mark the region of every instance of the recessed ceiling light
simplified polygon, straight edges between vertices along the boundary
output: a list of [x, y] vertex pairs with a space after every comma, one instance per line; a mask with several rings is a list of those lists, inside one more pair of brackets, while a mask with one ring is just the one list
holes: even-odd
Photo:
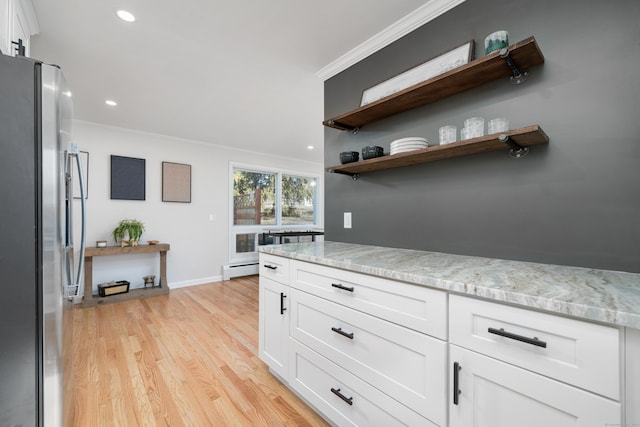
[[112, 100], [105, 100], [105, 104], [109, 106], [117, 106], [117, 102], [116, 102]]
[[131, 13], [125, 10], [118, 10], [116, 13], [119, 18], [127, 22], [134, 22], [135, 20], [135, 16]]
[[314, 146], [312, 145], [308, 145], [307, 148], [309, 150], [313, 150], [314, 148]]

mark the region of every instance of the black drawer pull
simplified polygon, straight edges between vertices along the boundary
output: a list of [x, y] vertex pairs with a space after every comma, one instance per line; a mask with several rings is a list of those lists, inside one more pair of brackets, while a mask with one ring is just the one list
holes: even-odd
[[331, 330], [341, 335], [350, 339], [354, 339], [354, 334], [352, 333], [347, 333], [341, 330], [343, 329], [339, 328], [332, 327]]
[[454, 362], [453, 367], [453, 403], [458, 406], [459, 400], [459, 395], [462, 393], [459, 389], [459, 372], [462, 368], [458, 362]]
[[284, 302], [284, 300], [286, 297], [287, 296], [283, 293], [280, 293], [280, 314], [283, 315], [286, 310]]
[[331, 392], [336, 395], [349, 405], [353, 405], [353, 400], [352, 402], [353, 397], [350, 397], [348, 398], [340, 392], [342, 390], [340, 389], [331, 388]]
[[526, 343], [544, 348], [548, 347], [547, 346], [547, 342], [540, 340], [536, 337], [531, 338], [512, 333], [506, 331], [502, 328], [498, 329], [489, 327], [487, 332], [508, 338]]
[[264, 267], [268, 269], [275, 270], [279, 267], [267, 264], [264, 264]]
[[331, 286], [339, 289], [351, 292], [354, 292], [354, 288], [352, 287], [348, 287], [341, 284], [332, 283]]

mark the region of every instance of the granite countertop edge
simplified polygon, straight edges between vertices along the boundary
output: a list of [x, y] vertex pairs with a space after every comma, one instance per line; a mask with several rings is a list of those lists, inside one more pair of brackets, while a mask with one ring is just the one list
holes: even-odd
[[613, 325], [640, 329], [640, 274], [614, 271], [459, 255], [335, 242], [314, 242], [261, 246], [259, 252], [399, 281], [482, 298]]

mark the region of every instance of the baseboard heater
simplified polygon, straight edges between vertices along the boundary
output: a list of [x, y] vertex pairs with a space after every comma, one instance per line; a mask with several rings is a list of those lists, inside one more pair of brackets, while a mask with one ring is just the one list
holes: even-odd
[[230, 280], [231, 278], [259, 274], [259, 262], [254, 262], [252, 263], [241, 264], [231, 265], [223, 265], [223, 280]]

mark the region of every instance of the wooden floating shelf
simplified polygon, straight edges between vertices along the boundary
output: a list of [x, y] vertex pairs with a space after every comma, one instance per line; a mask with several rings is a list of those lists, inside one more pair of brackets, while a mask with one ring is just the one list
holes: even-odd
[[375, 158], [342, 165], [328, 167], [324, 170], [333, 173], [339, 173], [354, 176], [365, 173], [420, 164], [435, 161], [481, 153], [502, 150], [510, 150], [510, 146], [498, 138], [502, 135], [506, 135], [520, 147], [527, 147], [533, 145], [548, 144], [549, 138], [539, 125], [530, 126], [504, 132], [443, 145], [433, 146], [418, 150]]
[[[501, 78], [510, 77], [513, 72], [507, 61], [500, 56], [501, 51], [495, 51], [487, 55], [455, 69], [410, 87], [381, 99], [338, 116], [325, 120], [323, 125], [341, 130], [352, 130], [395, 114], [419, 107], [471, 89]], [[536, 39], [532, 36], [508, 47], [509, 55], [514, 64], [522, 71], [543, 63], [544, 57], [537, 44]]]

